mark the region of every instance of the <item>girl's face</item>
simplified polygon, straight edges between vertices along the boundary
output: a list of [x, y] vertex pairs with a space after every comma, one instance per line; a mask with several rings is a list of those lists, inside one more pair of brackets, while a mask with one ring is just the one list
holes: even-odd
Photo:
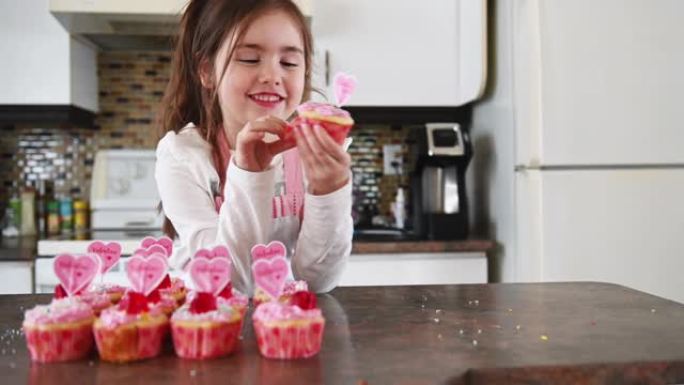
[[[224, 125], [231, 132], [237, 132], [249, 121], [268, 115], [286, 119], [293, 113], [302, 99], [305, 80], [305, 60], [302, 36], [296, 24], [287, 14], [281, 11], [273, 11], [259, 16], [249, 25], [241, 41], [236, 43], [232, 58], [218, 87], [218, 94]], [[231, 47], [232, 39], [229, 35], [220, 50], [215, 61], [214, 69], [215, 79], [220, 79], [228, 52]]]

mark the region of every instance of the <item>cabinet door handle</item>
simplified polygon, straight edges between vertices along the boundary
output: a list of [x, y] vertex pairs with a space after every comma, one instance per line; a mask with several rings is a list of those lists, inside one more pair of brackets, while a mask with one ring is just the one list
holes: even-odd
[[325, 53], [325, 59], [324, 57], [325, 63], [325, 79], [326, 87], [330, 85], [330, 55], [329, 50], [326, 50]]

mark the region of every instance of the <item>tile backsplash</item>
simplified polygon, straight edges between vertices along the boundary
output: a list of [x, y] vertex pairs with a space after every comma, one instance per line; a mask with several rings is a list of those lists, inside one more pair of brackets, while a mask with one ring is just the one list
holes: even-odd
[[[101, 149], [126, 148], [155, 148], [157, 140], [156, 113], [169, 77], [171, 52], [101, 52], [98, 58], [99, 93], [100, 110], [95, 119], [95, 127], [8, 125], [0, 128], [0, 184], [0, 204], [3, 208], [11, 196], [18, 193], [21, 188], [42, 179], [54, 181], [56, 194], [88, 199], [90, 182], [95, 153]], [[386, 144], [401, 144], [406, 155], [405, 137], [410, 126], [357, 125], [352, 132], [354, 141], [349, 150], [353, 160], [355, 211], [390, 216], [389, 207], [398, 186], [408, 184], [406, 156], [402, 175], [383, 175], [382, 146]]]

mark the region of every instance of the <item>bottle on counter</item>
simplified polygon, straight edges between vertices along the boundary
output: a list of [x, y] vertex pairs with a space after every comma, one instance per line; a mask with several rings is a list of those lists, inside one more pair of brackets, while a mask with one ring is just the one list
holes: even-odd
[[12, 210], [13, 214], [12, 214], [14, 222], [14, 226], [19, 230], [21, 226], [21, 200], [19, 196], [16, 192], [16, 189], [14, 195], [10, 198], [9, 203], [9, 208]]
[[26, 187], [21, 194], [21, 235], [26, 236], [31, 236], [36, 234], [36, 226], [35, 203], [35, 190], [31, 187]]
[[36, 213], [37, 232], [42, 237], [48, 236], [48, 215], [47, 204], [53, 197], [53, 182], [46, 180], [39, 180], [37, 184], [36, 203], [35, 207]]
[[2, 231], [2, 236], [7, 237], [15, 237], [19, 235], [19, 229], [16, 225], [16, 220], [14, 217], [14, 211], [11, 207], [7, 207], [5, 213]]
[[60, 224], [61, 230], [62, 235], [72, 235], [73, 229], [73, 213], [72, 200], [68, 197], [64, 197], [59, 202]]
[[50, 236], [59, 235], [61, 231], [60, 216], [60, 203], [56, 200], [50, 200], [47, 205], [47, 217], [48, 235]]
[[84, 200], [80, 199], [76, 199], [73, 203], [74, 211], [74, 230], [76, 239], [86, 239], [89, 226], [89, 217], [88, 202]]
[[395, 200], [392, 204], [392, 211], [394, 218], [394, 226], [399, 229], [403, 229], [405, 225], [405, 219], [406, 215], [405, 206], [405, 197], [403, 188], [399, 187], [396, 194]]

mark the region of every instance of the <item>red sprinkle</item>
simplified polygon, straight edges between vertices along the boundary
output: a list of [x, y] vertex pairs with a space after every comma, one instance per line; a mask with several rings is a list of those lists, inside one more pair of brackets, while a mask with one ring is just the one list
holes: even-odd
[[[58, 284], [55, 288], [54, 297], [55, 299], [59, 299], [63, 298], [68, 297], [68, 294], [64, 288], [61, 284]], [[78, 291], [75, 295], [80, 295], [83, 293], [83, 289]]]
[[213, 294], [205, 292], [198, 292], [190, 304], [190, 308], [189, 309], [192, 314], [199, 314], [209, 312], [217, 309], [217, 303], [216, 298]]
[[67, 293], [61, 284], [58, 284], [55, 288], [54, 297], [55, 299], [59, 299], [67, 297], [68, 295]]
[[220, 297], [225, 299], [229, 299], [233, 296], [232, 291], [232, 284], [230, 281], [226, 286], [218, 295]]
[[162, 289], [169, 288], [172, 286], [170, 276], [167, 274], [162, 281], [157, 287], [157, 289]]
[[124, 298], [120, 301], [119, 306], [119, 310], [125, 310], [128, 315], [134, 315], [149, 311], [148, 301], [144, 294], [137, 292], [129, 291]]
[[147, 302], [150, 303], [157, 303], [161, 301], [161, 298], [160, 291], [158, 288], [154, 290], [146, 297]]
[[302, 310], [306, 310], [313, 309], [317, 307], [317, 298], [314, 292], [307, 291], [298, 291], [293, 294], [289, 301], [291, 305], [297, 306], [301, 308]]

